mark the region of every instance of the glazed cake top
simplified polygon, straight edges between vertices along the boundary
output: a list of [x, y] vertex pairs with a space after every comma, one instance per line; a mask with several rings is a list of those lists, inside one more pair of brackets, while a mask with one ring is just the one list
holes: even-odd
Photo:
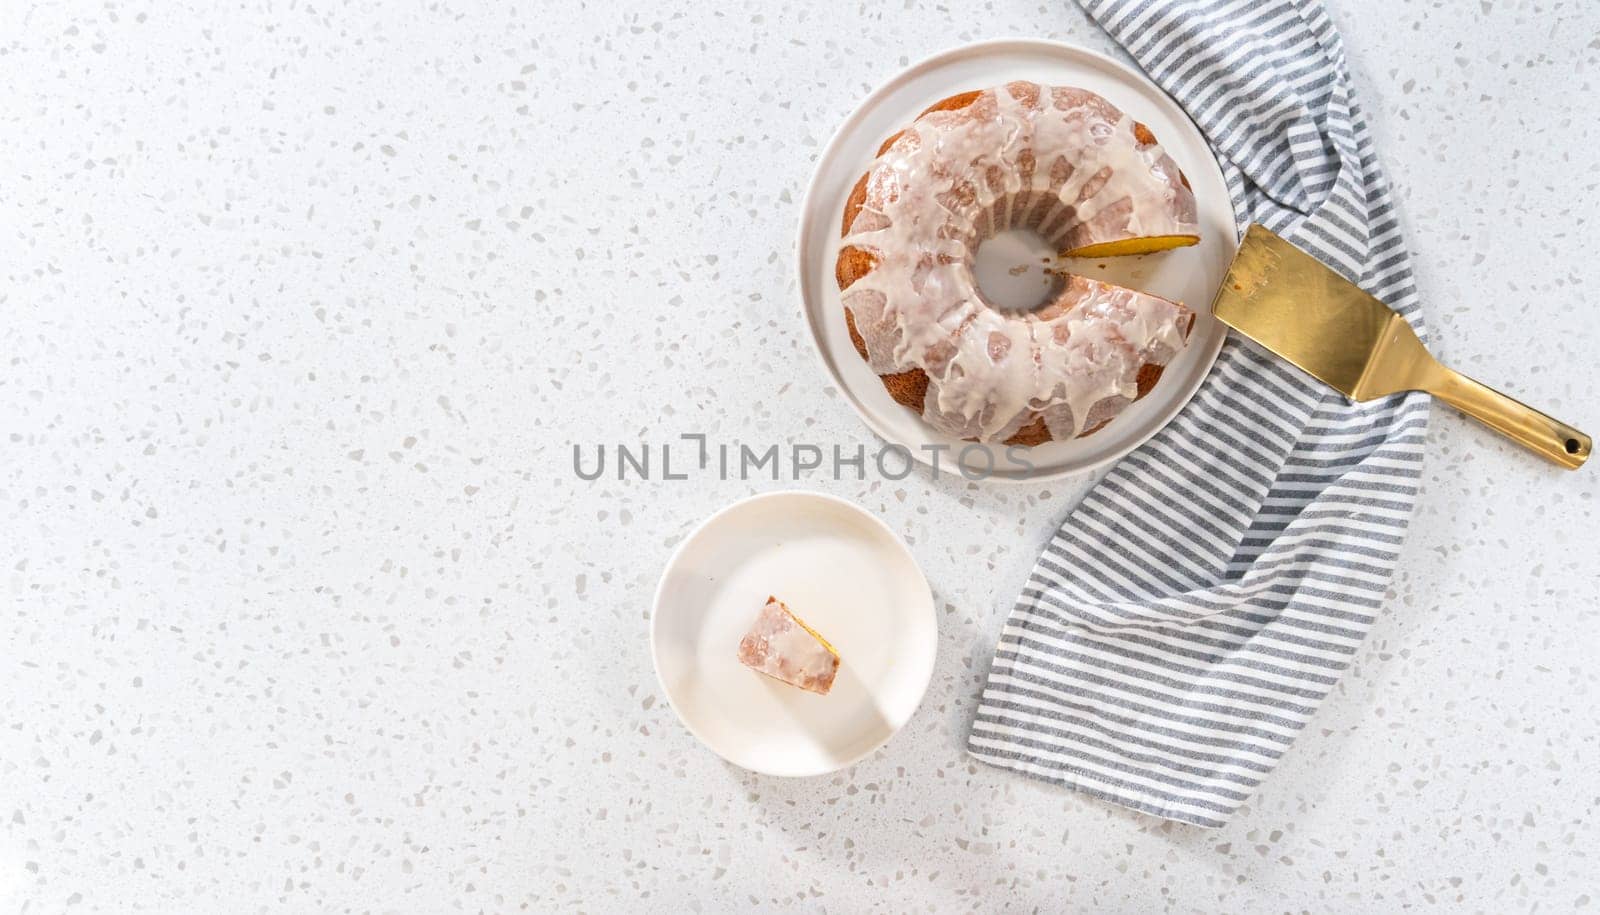
[[1140, 292], [1073, 276], [1057, 299], [1028, 315], [998, 311], [979, 292], [971, 265], [980, 241], [1010, 227], [1031, 227], [1061, 251], [1132, 238], [1199, 235], [1194, 197], [1170, 157], [1129, 116], [1088, 90], [1016, 82], [982, 92], [963, 109], [927, 112], [876, 158], [867, 176], [865, 201], [840, 243], [871, 252], [876, 266], [844, 290], [843, 298], [867, 347], [870, 367], [880, 375], [922, 368], [930, 379], [923, 417], [937, 428], [956, 437], [1003, 441], [1038, 412], [1057, 439], [1071, 439], [1086, 429], [1090, 416], [1114, 412], [1135, 396], [1138, 371], [1145, 363], [1164, 365], [1182, 347], [1190, 312], [1184, 306]]
[[782, 602], [770, 596], [750, 628], [739, 644], [738, 656], [741, 663], [754, 670], [809, 691], [825, 694], [831, 689], [839, 663], [838, 655], [818, 636], [793, 615]]

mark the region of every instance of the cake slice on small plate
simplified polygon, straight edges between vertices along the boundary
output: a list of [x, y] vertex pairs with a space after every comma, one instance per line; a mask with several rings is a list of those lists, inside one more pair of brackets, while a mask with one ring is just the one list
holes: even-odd
[[804, 690], [825, 695], [831, 690], [840, 663], [838, 654], [828, 642], [775, 597], [770, 596], [739, 645], [738, 654], [740, 662], [751, 669]]

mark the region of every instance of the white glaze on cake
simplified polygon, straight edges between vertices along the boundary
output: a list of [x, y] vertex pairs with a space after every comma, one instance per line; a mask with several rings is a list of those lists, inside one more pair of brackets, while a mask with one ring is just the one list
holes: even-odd
[[1074, 276], [1055, 300], [1031, 314], [1007, 314], [992, 307], [978, 291], [971, 264], [980, 241], [1008, 228], [1031, 227], [1062, 252], [1113, 241], [1164, 235], [1199, 236], [1194, 197], [1159, 144], [1139, 142], [1132, 118], [1087, 90], [1018, 83], [984, 91], [967, 108], [924, 114], [877, 159], [868, 173], [866, 201], [840, 243], [869, 251], [878, 263], [843, 291], [842, 300], [867, 348], [869, 366], [881, 376], [921, 368], [930, 377], [922, 415], [932, 426], [955, 437], [1004, 441], [1036, 416], [1042, 416], [1054, 440], [1070, 439], [1114, 415], [1134, 399], [1142, 365], [1164, 365], [1181, 349], [1193, 313], [1178, 302]]
[[780, 602], [776, 598], [770, 597], [739, 645], [738, 656], [741, 663], [754, 670], [806, 690], [822, 694], [830, 692], [839, 664], [838, 656]]

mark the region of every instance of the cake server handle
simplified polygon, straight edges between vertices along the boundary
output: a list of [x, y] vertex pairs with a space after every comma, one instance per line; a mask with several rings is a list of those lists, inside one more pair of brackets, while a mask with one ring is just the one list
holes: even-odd
[[1592, 438], [1579, 430], [1447, 367], [1438, 364], [1438, 370], [1430, 373], [1421, 388], [1483, 424], [1564, 468], [1576, 469], [1586, 461], [1592, 449]]

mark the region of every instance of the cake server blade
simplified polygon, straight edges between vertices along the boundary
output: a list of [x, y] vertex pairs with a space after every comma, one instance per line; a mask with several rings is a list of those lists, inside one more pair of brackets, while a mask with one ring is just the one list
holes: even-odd
[[1440, 364], [1425, 348], [1407, 322], [1389, 307], [1316, 259], [1260, 225], [1250, 226], [1214, 300], [1213, 312], [1220, 321], [1355, 401], [1367, 401], [1409, 390], [1423, 390], [1568, 470], [1581, 466], [1591, 453], [1590, 436]]

